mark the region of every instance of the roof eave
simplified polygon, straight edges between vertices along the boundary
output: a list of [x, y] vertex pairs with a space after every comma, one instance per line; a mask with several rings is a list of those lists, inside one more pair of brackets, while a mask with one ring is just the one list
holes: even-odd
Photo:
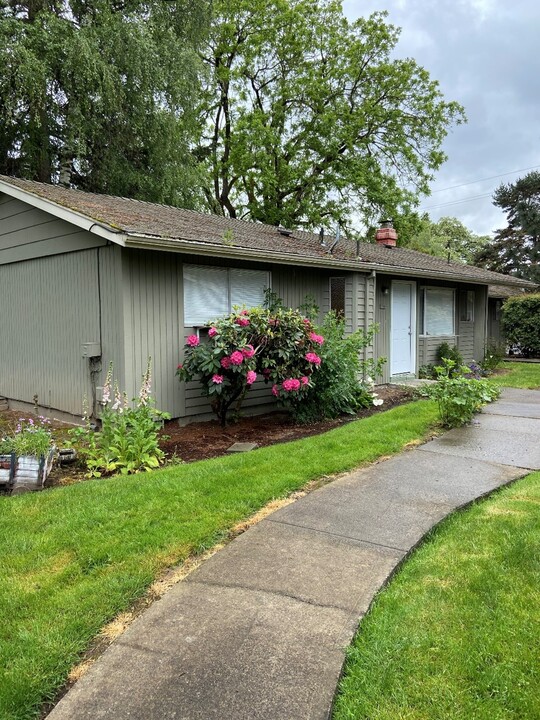
[[112, 242], [122, 246], [126, 246], [126, 234], [120, 230], [116, 230], [100, 221], [78, 212], [68, 207], [42, 197], [32, 192], [24, 190], [0, 179], [0, 191], [4, 192], [12, 197], [50, 214], [73, 225]]
[[[497, 280], [486, 280], [455, 273], [398, 266], [392, 266], [362, 261], [361, 259], [351, 260], [291, 254], [284, 255], [282, 251], [277, 252], [234, 246], [220, 246], [208, 243], [189, 240], [155, 237], [130, 233], [126, 240], [126, 247], [130, 248], [147, 249], [203, 255], [213, 257], [243, 259], [258, 262], [269, 262], [274, 264], [289, 265], [293, 264], [305, 267], [315, 267], [323, 269], [340, 269], [359, 272], [369, 272], [373, 271], [400, 276], [411, 276], [451, 280], [463, 283], [483, 285], [496, 284]], [[502, 279], [498, 284], [505, 284]]]

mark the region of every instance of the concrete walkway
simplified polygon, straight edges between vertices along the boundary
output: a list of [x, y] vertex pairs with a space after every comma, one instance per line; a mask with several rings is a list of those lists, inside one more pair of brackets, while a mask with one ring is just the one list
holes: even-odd
[[327, 720], [344, 658], [344, 652], [374, 595], [402, 559], [433, 525], [457, 508], [540, 466], [540, 391], [504, 390], [500, 401], [486, 408], [471, 427], [453, 430], [419, 448], [341, 478], [277, 512], [240, 536], [157, 602], [133, 623], [50, 713], [49, 720], [172, 720]]

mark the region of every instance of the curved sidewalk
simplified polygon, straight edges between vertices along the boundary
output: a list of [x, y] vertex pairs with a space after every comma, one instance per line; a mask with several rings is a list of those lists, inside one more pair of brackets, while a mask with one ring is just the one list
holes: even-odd
[[346, 649], [374, 595], [402, 559], [438, 521], [460, 506], [540, 467], [540, 391], [505, 389], [499, 401], [486, 408], [472, 426], [453, 430], [419, 448], [349, 474], [269, 516], [228, 545], [155, 603], [112, 645], [48, 716], [49, 720], [257, 720], [327, 720]]

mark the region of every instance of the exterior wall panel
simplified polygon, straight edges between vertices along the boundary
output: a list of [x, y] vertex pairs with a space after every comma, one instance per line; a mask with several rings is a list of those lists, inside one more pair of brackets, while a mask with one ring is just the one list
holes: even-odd
[[88, 360], [82, 357], [81, 344], [99, 340], [97, 249], [88, 251], [32, 260], [27, 262], [0, 266], [0, 297], [3, 310], [2, 335], [10, 340], [0, 344], [0, 394], [15, 400], [32, 403], [36, 394], [40, 405], [80, 415], [82, 411], [83, 396], [92, 397]]

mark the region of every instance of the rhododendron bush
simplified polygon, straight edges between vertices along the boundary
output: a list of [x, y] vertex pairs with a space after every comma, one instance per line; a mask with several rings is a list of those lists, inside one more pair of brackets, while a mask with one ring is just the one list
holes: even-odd
[[237, 311], [226, 317], [216, 320], [201, 338], [192, 334], [186, 339], [185, 360], [178, 367], [177, 374], [181, 381], [199, 380], [221, 424], [225, 425], [230, 411], [239, 409], [246, 394], [257, 379], [270, 384], [272, 393], [281, 405], [289, 409], [297, 420], [304, 421], [336, 416], [344, 412], [355, 412], [361, 407], [382, 403], [372, 391], [372, 379], [366, 380], [366, 375], [378, 375], [382, 361], [361, 361], [360, 354], [372, 341], [376, 327], [365, 333], [359, 331], [348, 337], [344, 337], [344, 324], [333, 312], [327, 315], [322, 328], [317, 328], [297, 310], [286, 309], [278, 302], [268, 307]]
[[325, 339], [316, 333], [311, 321], [303, 317], [299, 311], [280, 307], [270, 309], [260, 307], [235, 312], [214, 322], [202, 340], [194, 334], [187, 337], [184, 363], [178, 366], [177, 374], [182, 382], [198, 378], [202, 384], [203, 391], [210, 399], [213, 409], [221, 423], [225, 425], [230, 410], [239, 408], [247, 392], [257, 379], [271, 384], [273, 393], [284, 407], [292, 409], [302, 402], [312, 385], [321, 363], [320, 350]]

